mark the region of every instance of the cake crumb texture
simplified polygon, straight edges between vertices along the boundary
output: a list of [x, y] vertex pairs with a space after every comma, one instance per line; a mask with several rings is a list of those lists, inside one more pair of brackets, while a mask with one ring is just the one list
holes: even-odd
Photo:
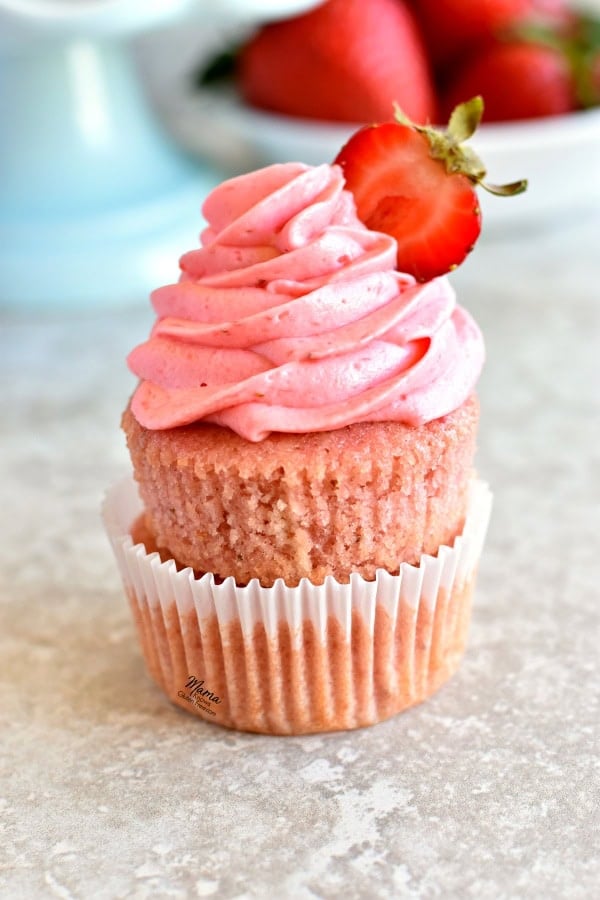
[[273, 434], [261, 443], [250, 443], [228, 429], [206, 423], [153, 432], [140, 426], [129, 409], [124, 413], [123, 424], [146, 515], [146, 525], [161, 553], [198, 572], [211, 572], [220, 578], [232, 576], [240, 586], [255, 577], [266, 587], [280, 577], [292, 587], [304, 576], [319, 585], [328, 574], [345, 583], [352, 571], [371, 581], [378, 567], [396, 574], [401, 562], [417, 563], [423, 553], [435, 554], [441, 544], [451, 544], [462, 528], [473, 465], [479, 405], [474, 395], [456, 410], [445, 417], [417, 427], [396, 423], [359, 423], [336, 431], [303, 435]]

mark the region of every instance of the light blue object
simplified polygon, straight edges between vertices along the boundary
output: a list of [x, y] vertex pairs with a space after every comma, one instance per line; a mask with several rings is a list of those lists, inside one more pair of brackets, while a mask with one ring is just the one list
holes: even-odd
[[177, 260], [183, 251], [196, 245], [202, 224], [200, 207], [205, 195], [221, 178], [216, 170], [192, 162], [169, 140], [153, 116], [138, 80], [125, 37], [148, 26], [216, 8], [220, 17], [264, 15], [266, 5], [274, 16], [312, 5], [316, 0], [294, 0], [269, 5], [260, 0], [243, 4], [238, 0], [112, 0], [0, 0], [0, 307], [26, 309], [106, 307], [139, 302], [155, 287], [178, 278]]
[[159, 284], [178, 278], [177, 261], [180, 254], [197, 243], [201, 224], [200, 205], [205, 194], [218, 181], [218, 176], [191, 163], [170, 144], [149, 113], [126, 48], [116, 43], [83, 41], [52, 42], [0, 58], [0, 120], [3, 124], [0, 145], [0, 304], [22, 308], [112, 305], [135, 301]]

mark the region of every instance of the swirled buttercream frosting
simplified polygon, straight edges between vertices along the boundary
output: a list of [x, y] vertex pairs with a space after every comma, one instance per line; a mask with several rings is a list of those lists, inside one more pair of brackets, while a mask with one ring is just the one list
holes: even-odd
[[483, 336], [469, 314], [456, 303], [454, 291], [445, 277], [421, 285], [395, 269], [396, 245], [393, 238], [367, 229], [359, 220], [339, 167], [326, 164], [314, 167], [293, 163], [275, 165], [225, 181], [210, 194], [202, 207], [207, 226], [201, 235], [200, 246], [180, 259], [180, 282], [157, 289], [151, 296], [157, 319], [149, 339], [131, 352], [127, 363], [140, 380], [130, 406], [140, 424], [149, 429], [164, 429], [204, 421], [226, 426], [250, 441], [261, 441], [271, 432], [303, 433], [332, 430], [363, 421], [397, 421], [417, 425], [442, 417], [460, 406], [472, 391], [484, 362]]

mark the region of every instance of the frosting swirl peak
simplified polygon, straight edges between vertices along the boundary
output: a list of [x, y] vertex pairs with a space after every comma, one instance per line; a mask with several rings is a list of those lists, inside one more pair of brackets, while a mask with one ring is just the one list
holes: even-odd
[[400, 421], [417, 425], [437, 418], [457, 408], [473, 390], [483, 364], [483, 339], [469, 314], [456, 304], [454, 293], [445, 277], [418, 286], [412, 277], [395, 271], [396, 243], [392, 237], [368, 230], [359, 220], [339, 166], [292, 163], [275, 165], [225, 181], [210, 194], [202, 208], [207, 224], [199, 247], [181, 257], [181, 281], [155, 290], [151, 298], [158, 318], [149, 340], [132, 351], [127, 363], [140, 380], [130, 407], [142, 426], [160, 430], [204, 420], [226, 426], [252, 441], [260, 441], [272, 431], [301, 433], [331, 430], [362, 421]]

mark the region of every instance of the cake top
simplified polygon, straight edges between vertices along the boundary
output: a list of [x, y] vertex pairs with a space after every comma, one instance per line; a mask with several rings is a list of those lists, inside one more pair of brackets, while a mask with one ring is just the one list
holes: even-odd
[[[336, 165], [277, 164], [224, 181], [207, 198], [202, 209], [208, 225], [201, 235], [201, 247], [182, 256], [180, 282], [157, 289], [151, 299], [158, 318], [149, 340], [132, 351], [127, 362], [140, 381], [130, 406], [140, 425], [150, 429], [165, 429], [203, 421], [226, 426], [251, 441], [260, 441], [273, 431], [300, 433], [327, 431], [362, 421], [397, 421], [417, 425], [442, 417], [460, 406], [473, 391], [484, 360], [482, 335], [470, 315], [456, 303], [454, 292], [446, 277], [432, 277], [423, 284], [401, 269], [402, 251], [393, 229], [398, 230], [383, 193], [390, 181], [389, 169], [371, 185], [377, 196], [378, 219], [395, 226], [386, 232], [369, 227], [358, 216], [354, 192], [348, 191], [342, 165], [357, 158], [350, 141]], [[439, 232], [438, 213], [432, 209], [433, 228]], [[441, 260], [442, 271], [449, 269], [448, 256]], [[352, 178], [356, 189], [358, 169], [355, 164]], [[448, 177], [469, 180], [463, 172]], [[398, 129], [413, 128], [398, 122]]]

